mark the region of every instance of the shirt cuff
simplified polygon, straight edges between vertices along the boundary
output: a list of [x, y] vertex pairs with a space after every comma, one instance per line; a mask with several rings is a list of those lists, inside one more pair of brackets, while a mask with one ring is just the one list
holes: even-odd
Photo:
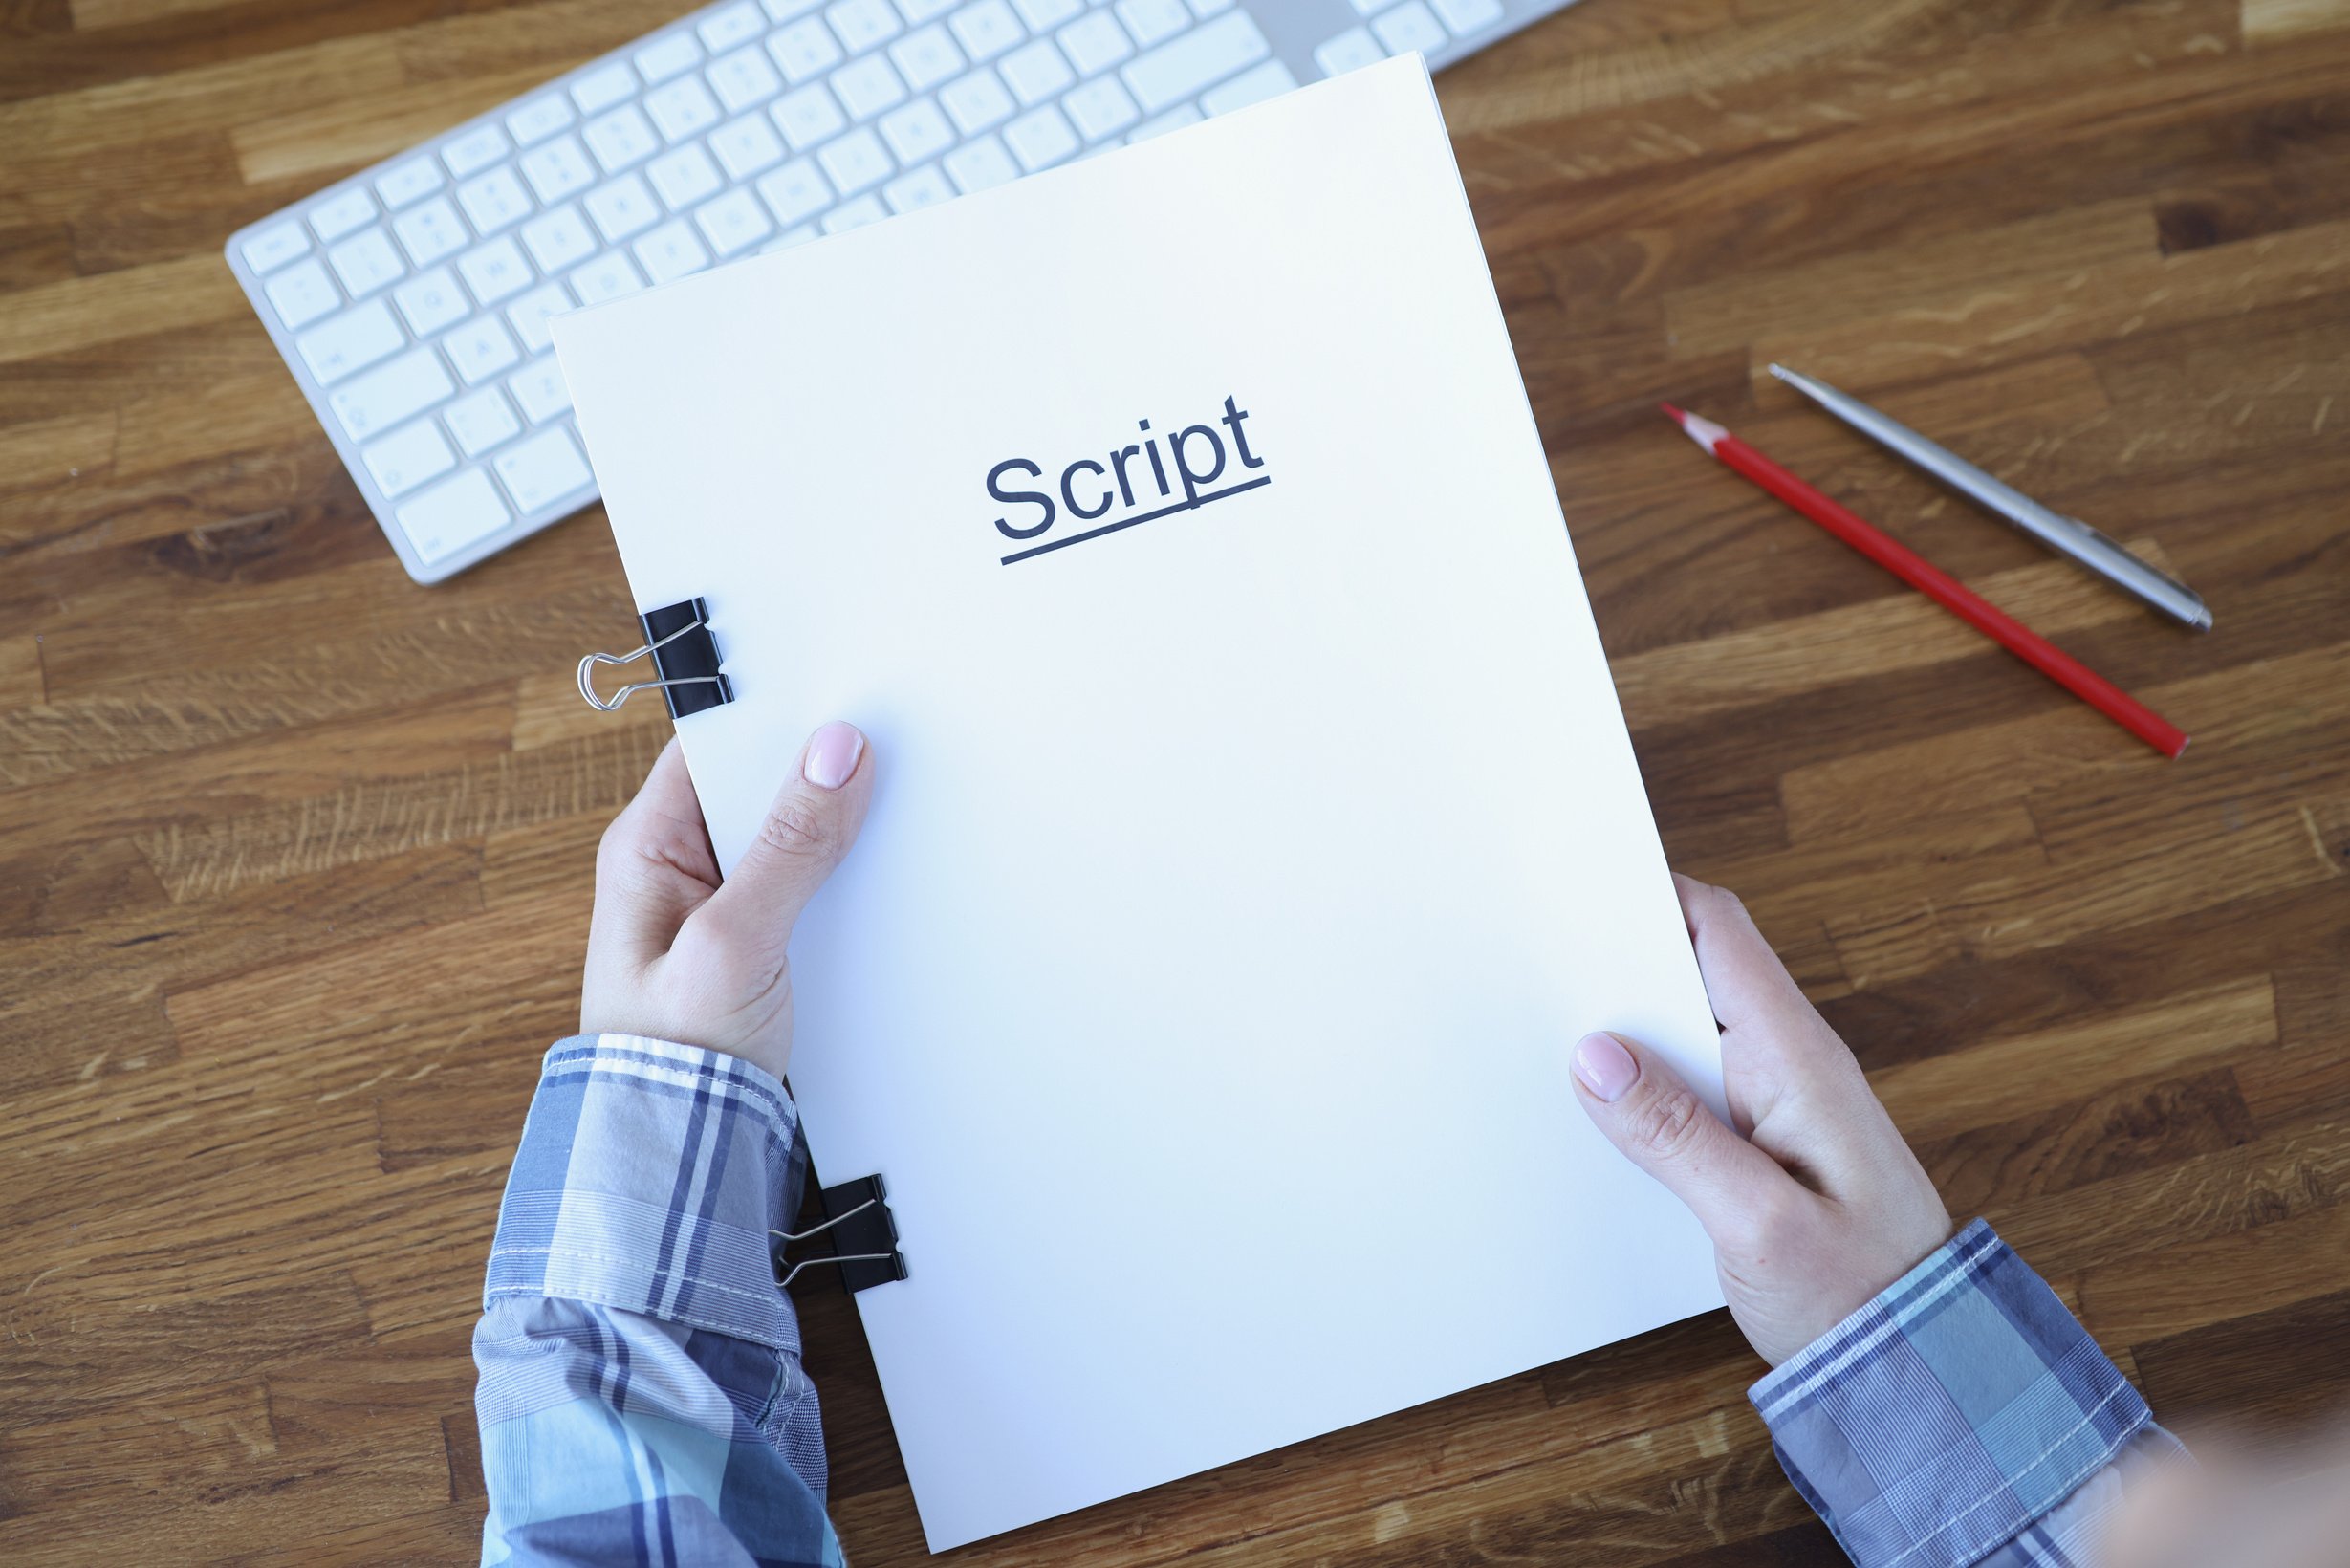
[[770, 1237], [796, 1209], [798, 1174], [796, 1109], [780, 1080], [738, 1056], [640, 1036], [608, 1034], [566, 1038], [549, 1050], [503, 1201], [485, 1287], [484, 1307], [501, 1297], [558, 1297], [594, 1303], [733, 1336], [783, 1351], [797, 1351], [796, 1320], [773, 1274]]
[[1966, 1568], [2018, 1535], [2108, 1465], [2150, 1419], [2143, 1399], [2045, 1283], [1979, 1218], [1912, 1271], [1750, 1389], [1785, 1471], [1860, 1568]]

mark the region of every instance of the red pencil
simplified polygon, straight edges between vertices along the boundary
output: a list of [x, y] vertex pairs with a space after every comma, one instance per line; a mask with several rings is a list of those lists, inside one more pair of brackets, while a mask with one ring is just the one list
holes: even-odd
[[2186, 733], [1885, 534], [1713, 423], [1666, 403], [1659, 405], [1702, 447], [1720, 462], [1810, 518], [1846, 544], [1929, 597], [2170, 759], [2181, 755], [2188, 741]]

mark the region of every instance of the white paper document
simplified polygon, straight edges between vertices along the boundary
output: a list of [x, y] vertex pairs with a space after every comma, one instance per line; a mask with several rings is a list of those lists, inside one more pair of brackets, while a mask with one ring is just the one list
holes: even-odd
[[1076, 165], [555, 319], [554, 333], [638, 604], [703, 598], [736, 699], [679, 724], [721, 864], [734, 863], [815, 727], [841, 717], [872, 737], [877, 790], [861, 840], [796, 931], [794, 1091], [822, 1179], [883, 1175], [910, 1276], [857, 1295], [929, 1545], [941, 1550], [1521, 1372], [1720, 1304], [1708, 1245], [1678, 1203], [1607, 1146], [1574, 1102], [1568, 1056], [1582, 1032], [1610, 1027], [1651, 1043], [1719, 1105], [1719, 1046], [1493, 289], [1425, 71], [1407, 57]]

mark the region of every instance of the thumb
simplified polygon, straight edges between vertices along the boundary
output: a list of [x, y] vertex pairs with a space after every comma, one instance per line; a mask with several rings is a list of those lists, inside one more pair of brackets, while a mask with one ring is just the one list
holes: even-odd
[[816, 730], [802, 751], [798, 773], [779, 791], [753, 841], [703, 912], [710, 923], [728, 929], [749, 944], [780, 954], [796, 919], [854, 842], [864, 815], [873, 780], [865, 737], [852, 725], [834, 721]]
[[1573, 1062], [1578, 1097], [1587, 1114], [1619, 1150], [1682, 1200], [1718, 1245], [1740, 1230], [1773, 1183], [1793, 1182], [1786, 1172], [1720, 1120], [1661, 1058], [1644, 1048], [1611, 1034], [1592, 1034], [1577, 1045]]

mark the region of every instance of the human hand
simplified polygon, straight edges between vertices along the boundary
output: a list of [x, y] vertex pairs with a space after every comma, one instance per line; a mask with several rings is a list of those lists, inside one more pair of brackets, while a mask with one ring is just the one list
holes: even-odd
[[2134, 1469], [2111, 1508], [2092, 1560], [2108, 1568], [2201, 1568], [2217, 1563], [2232, 1568], [2342, 1568], [2350, 1557], [2350, 1445], [2339, 1430], [2261, 1452], [2218, 1434], [2197, 1436], [2193, 1460], [2170, 1455]]
[[1775, 1367], [1859, 1308], [1948, 1239], [1953, 1225], [1932, 1184], [1869, 1087], [1853, 1055], [1808, 1002], [1734, 896], [1723, 889], [1675, 876], [1685, 918], [1719, 1024], [1727, 1100], [1737, 1132], [1718, 1119], [1658, 1056], [1636, 1043], [1604, 1033], [1584, 1037], [1573, 1056], [1578, 1099], [1610, 1142], [1688, 1206], [1714, 1243], [1717, 1270], [1733, 1317], [1754, 1349]]
[[636, 1034], [733, 1054], [781, 1078], [791, 1057], [793, 1010], [786, 947], [798, 915], [854, 841], [864, 815], [873, 780], [863, 735], [850, 725], [833, 722], [817, 730], [803, 749], [798, 773], [778, 793], [757, 838], [723, 885], [697, 797], [676, 739], [663, 751], [637, 795], [607, 829], [599, 848], [581, 1007], [581, 1032]]

